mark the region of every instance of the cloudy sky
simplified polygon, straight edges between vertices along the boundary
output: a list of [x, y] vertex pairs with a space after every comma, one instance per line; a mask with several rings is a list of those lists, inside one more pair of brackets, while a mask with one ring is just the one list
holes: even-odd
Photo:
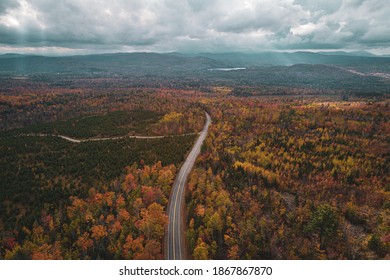
[[367, 50], [379, 54], [390, 54], [390, 7], [389, 0], [226, 0], [0, 0], [0, 53], [13, 52], [56, 54], [92, 53], [134, 51], [145, 51], [168, 52], [172, 51], [189, 52], [215, 52], [238, 51], [253, 52], [271, 50]]

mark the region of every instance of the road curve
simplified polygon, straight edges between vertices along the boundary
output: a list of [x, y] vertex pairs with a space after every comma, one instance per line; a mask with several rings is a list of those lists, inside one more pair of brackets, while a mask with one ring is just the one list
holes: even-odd
[[169, 221], [168, 228], [166, 232], [165, 243], [165, 258], [169, 260], [180, 260], [185, 259], [186, 255], [185, 251], [184, 230], [183, 224], [184, 220], [182, 216], [184, 204], [185, 184], [189, 174], [194, 165], [196, 159], [200, 152], [201, 147], [207, 135], [208, 129], [211, 123], [211, 119], [208, 113], [206, 111], [206, 123], [191, 151], [181, 168], [175, 181], [173, 187], [169, 202], [168, 211]]

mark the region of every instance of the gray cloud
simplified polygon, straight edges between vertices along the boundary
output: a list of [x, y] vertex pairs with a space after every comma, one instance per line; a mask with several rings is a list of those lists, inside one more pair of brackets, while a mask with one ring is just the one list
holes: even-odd
[[390, 7], [387, 0], [320, 0], [316, 1], [302, 0], [155, 0], [60, 0], [56, 1], [46, 0], [0, 0], [0, 51], [14, 49], [53, 48], [62, 52], [67, 49], [90, 51], [119, 51], [123, 50], [170, 51], [257, 51], [275, 49], [314, 49], [319, 48], [372, 49], [389, 48], [390, 42]]
[[294, 0], [294, 4], [295, 3], [309, 10], [314, 13], [318, 13], [318, 12], [327, 14], [332, 13], [336, 11], [342, 6], [343, 2], [343, 0], [318, 0], [314, 1], [310, 0]]
[[0, 3], [0, 15], [4, 13], [9, 9], [16, 8], [20, 5], [19, 4], [17, 1], [11, 0], [2, 0]]

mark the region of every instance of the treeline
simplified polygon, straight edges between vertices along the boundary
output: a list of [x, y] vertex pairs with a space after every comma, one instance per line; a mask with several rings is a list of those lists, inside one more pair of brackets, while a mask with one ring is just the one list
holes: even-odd
[[64, 208], [44, 208], [31, 227], [25, 226], [19, 231], [4, 237], [0, 245], [0, 259], [141, 259], [162, 259], [164, 229], [169, 221], [165, 211], [172, 183], [175, 177], [176, 169], [174, 165], [162, 166], [160, 162], [151, 166], [134, 164], [127, 168], [126, 174], [122, 178], [104, 186], [90, 188], [85, 198], [70, 196]]
[[197, 259], [375, 259], [389, 258], [390, 240], [389, 236], [390, 194], [387, 175], [389, 168], [389, 119], [388, 102], [367, 103], [359, 102], [352, 103], [287, 101], [253, 98], [225, 98], [217, 100], [209, 99], [208, 108], [214, 121], [200, 157], [188, 183], [187, 202], [188, 225], [187, 236], [190, 257]]

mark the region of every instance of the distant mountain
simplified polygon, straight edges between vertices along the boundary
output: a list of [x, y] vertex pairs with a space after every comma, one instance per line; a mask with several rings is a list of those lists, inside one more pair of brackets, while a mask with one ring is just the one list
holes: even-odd
[[364, 65], [390, 64], [390, 60], [386, 58], [373, 56], [362, 56], [352, 53], [346, 54], [342, 52], [338, 52], [335, 54], [329, 53], [325, 54], [321, 53], [305, 52], [296, 52], [292, 53], [282, 52], [266, 52], [264, 53], [247, 54], [241, 53], [220, 53], [216, 54], [210, 53], [202, 53], [201, 55], [224, 63], [231, 67], [240, 67], [263, 66], [271, 65], [276, 66], [286, 66], [300, 64], [312, 64], [335, 65], [341, 66]]
[[34, 56], [14, 54], [6, 54], [0, 56], [0, 71], [5, 72], [11, 72], [28, 74], [47, 73], [115, 73], [123, 75], [130, 74], [139, 74], [162, 75], [166, 72], [175, 73], [201, 71], [214, 68], [223, 68], [277, 66], [289, 66], [299, 64], [315, 64], [345, 66], [365, 66], [390, 65], [390, 58], [373, 56], [368, 56], [369, 53], [365, 52], [366, 56], [359, 56], [358, 53], [347, 53], [343, 52], [329, 53], [295, 52], [296, 53], [278, 52], [250, 53], [209, 53], [191, 54], [169, 53], [164, 54], [160, 53], [127, 53], [86, 55], [62, 57], [54, 57]]
[[356, 51], [350, 52], [348, 52], [357, 56], [362, 56], [375, 57], [376, 55], [370, 52], [363, 50], [359, 50], [361, 51]]
[[1, 55], [0, 54], [0, 59], [3, 58], [18, 58], [25, 57], [26, 55], [14, 53], [9, 53]]
[[[277, 86], [301, 88], [341, 90], [351, 92], [366, 94], [381, 94], [390, 92], [390, 81], [387, 77], [390, 72], [390, 57], [368, 56], [361, 56], [357, 54], [331, 53], [324, 54], [308, 52], [267, 52], [263, 53], [210, 53], [192, 54], [170, 53], [125, 53], [55, 57], [33, 56], [13, 54], [0, 55], [0, 75], [7, 77], [22, 75], [37, 76], [38, 79], [44, 79], [51, 75], [51, 81], [58, 81], [57, 74], [67, 75], [71, 78], [88, 77], [129, 77], [129, 81], [141, 86], [158, 84], [198, 87], [218, 84], [236, 86]], [[221, 69], [228, 70], [234, 69], [237, 71], [216, 71]]]
[[81, 73], [85, 74], [90, 73], [130, 75], [146, 74], [155, 75], [163, 75], [167, 72], [173, 72], [178, 73], [182, 72], [206, 70], [211, 68], [224, 66], [224, 65], [210, 58], [198, 56], [187, 57], [174, 54], [144, 53], [118, 53], [116, 54], [83, 55], [77, 56], [55, 57], [30, 56], [11, 54], [13, 55], [4, 55], [0, 56], [0, 72], [12, 72], [21, 74], [58, 73], [70, 73], [74, 74]]
[[333, 55], [350, 56], [356, 56], [371, 57], [375, 57], [377, 56], [367, 51], [361, 50], [359, 51], [354, 51], [350, 52], [340, 51], [322, 52], [318, 52], [318, 54], [327, 55]]

